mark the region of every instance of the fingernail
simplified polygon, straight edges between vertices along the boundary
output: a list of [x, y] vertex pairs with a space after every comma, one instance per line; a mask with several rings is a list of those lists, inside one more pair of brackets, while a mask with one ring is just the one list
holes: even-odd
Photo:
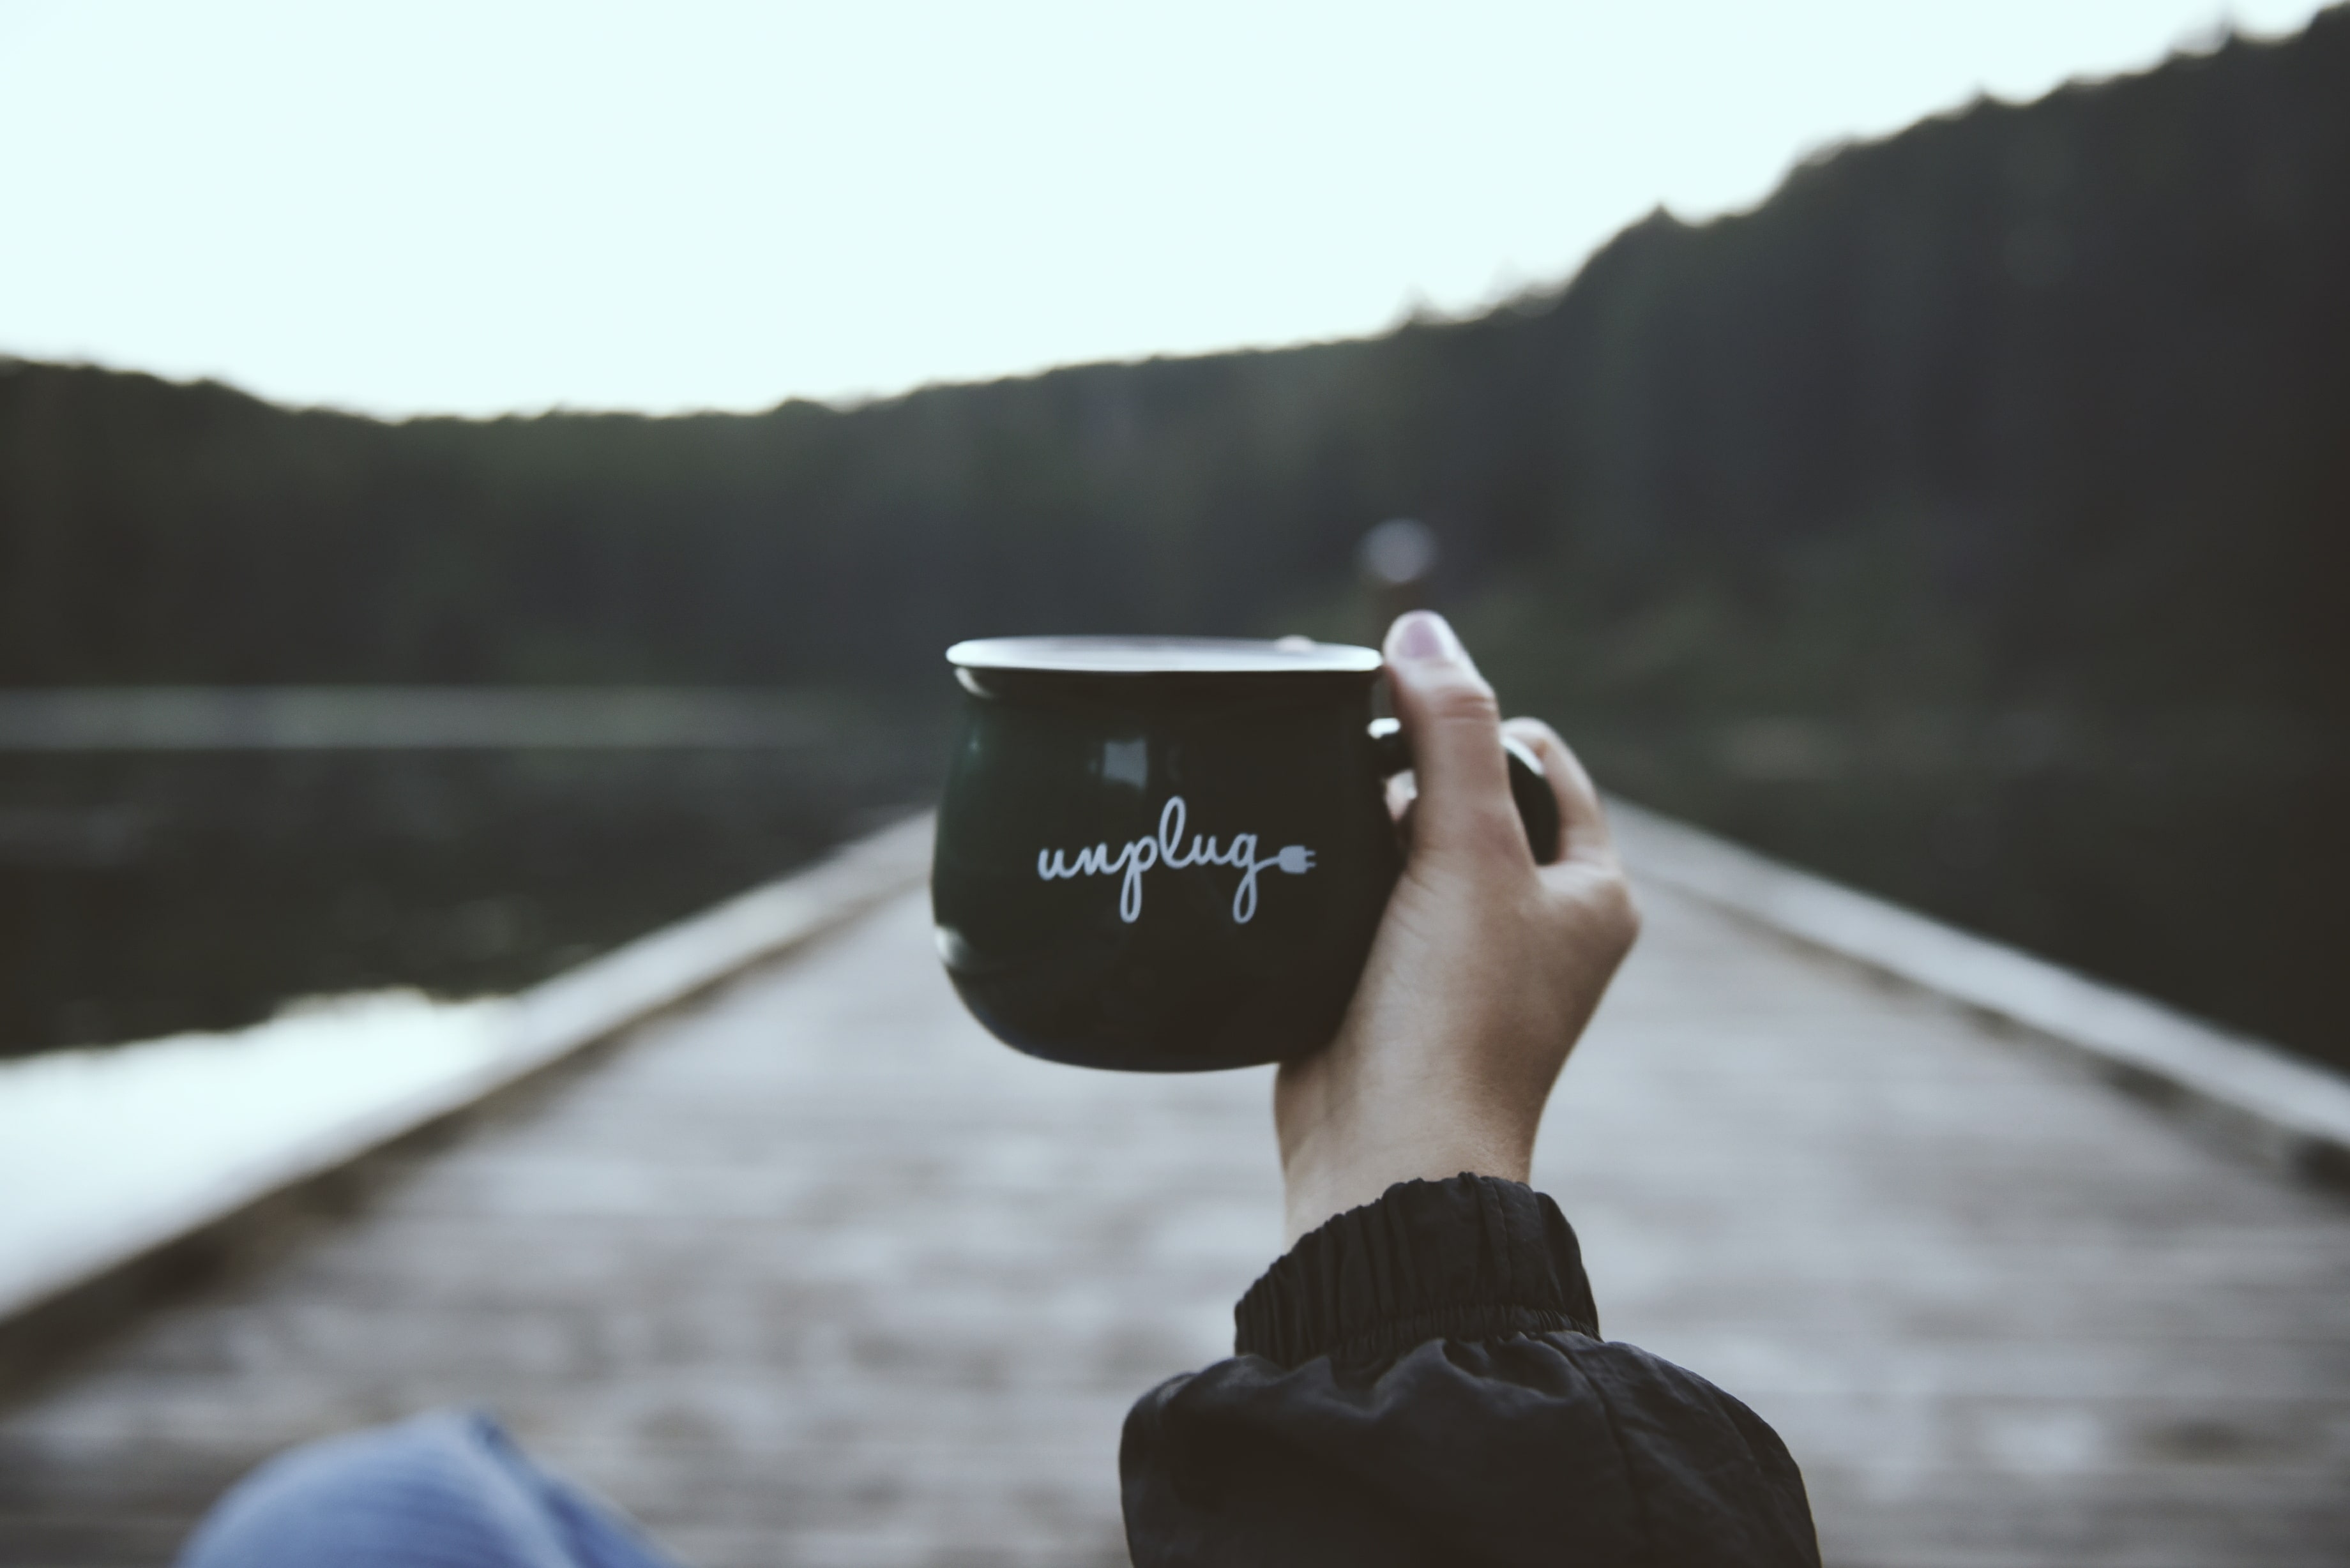
[[1457, 638], [1442, 617], [1430, 611], [1412, 611], [1400, 618], [1392, 634], [1391, 648], [1398, 657], [1419, 661], [1458, 660], [1461, 649]]

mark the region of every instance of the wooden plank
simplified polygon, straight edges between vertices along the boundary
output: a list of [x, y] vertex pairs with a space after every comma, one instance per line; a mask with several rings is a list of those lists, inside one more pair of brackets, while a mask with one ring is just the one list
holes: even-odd
[[[982, 1036], [939, 976], [919, 895], [632, 1034], [624, 1050], [473, 1119], [443, 1146], [392, 1155], [363, 1203], [266, 1267], [232, 1273], [0, 1419], [0, 1563], [153, 1563], [232, 1474], [286, 1443], [446, 1402], [491, 1405], [540, 1453], [628, 1506], [697, 1565], [1120, 1563], [1114, 1451], [1127, 1403], [1154, 1380], [1224, 1353], [1232, 1303], [1279, 1246], [1279, 1196], [1263, 1071], [1172, 1080], [1091, 1074], [1027, 1061]], [[2298, 1565], [2350, 1559], [2350, 1206], [2216, 1147], [1950, 1000], [1867, 972], [1666, 886], [1647, 889], [1648, 935], [1561, 1085], [1538, 1167], [1583, 1233], [1606, 1328], [1714, 1376], [1775, 1422], [1806, 1466], [1830, 1562], [1846, 1564]]]
[[[495, 1005], [483, 1030], [493, 1048], [450, 1053], [429, 1073], [390, 1075], [359, 1099], [331, 1096], [306, 1120], [276, 1127], [259, 1142], [227, 1141], [197, 1168], [170, 1168], [166, 1179], [122, 1188], [69, 1231], [0, 1225], [0, 1389], [37, 1372], [41, 1363], [141, 1306], [189, 1269], [189, 1256], [228, 1253], [250, 1241], [249, 1232], [282, 1229], [288, 1196], [333, 1179], [369, 1154], [421, 1133], [752, 965], [814, 938], [923, 878], [932, 828], [925, 815], [877, 833], [809, 867], [646, 936]], [[93, 1126], [80, 1147], [96, 1163], [125, 1158], [109, 1128]], [[40, 1172], [42, 1179], [71, 1189], [85, 1175], [68, 1168]], [[265, 1055], [249, 1062], [232, 1053], [222, 1069], [275, 1065]]]
[[1712, 1375], [1778, 1426], [1806, 1469], [1828, 1558], [1847, 1563], [2307, 1563], [2350, 1555], [2350, 1210], [2332, 1193], [2279, 1182], [2261, 1166], [2180, 1135], [2173, 1122], [1944, 996], [1870, 978], [1839, 957], [1782, 940], [1716, 905], [1651, 888], [1648, 934], [1565, 1080], [1537, 1171], [1582, 1231], [1606, 1329]]

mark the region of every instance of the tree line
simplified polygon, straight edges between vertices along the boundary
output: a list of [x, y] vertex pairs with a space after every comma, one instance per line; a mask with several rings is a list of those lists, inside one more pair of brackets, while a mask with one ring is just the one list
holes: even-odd
[[[2322, 762], [2345, 732], [2350, 558], [2350, 12], [2334, 9], [2285, 42], [2241, 42], [2020, 106], [1989, 100], [1804, 162], [1755, 211], [1692, 225], [1661, 211], [1621, 233], [1568, 280], [1468, 319], [1419, 319], [1367, 341], [1074, 369], [837, 409], [795, 400], [759, 414], [371, 420], [83, 367], [0, 361], [0, 682], [660, 681], [830, 686], [917, 701], [943, 691], [938, 651], [962, 636], [1054, 630], [1367, 633], [1370, 605], [1353, 564], [1365, 528], [1398, 514], [1424, 520], [1442, 546], [1430, 595], [1461, 621], [1508, 695], [1565, 722], [1639, 726], [1796, 713], [1856, 723], [1921, 710], [2117, 720], [2255, 711]], [[2343, 831], [2296, 826], [2308, 852], [2350, 870]]]

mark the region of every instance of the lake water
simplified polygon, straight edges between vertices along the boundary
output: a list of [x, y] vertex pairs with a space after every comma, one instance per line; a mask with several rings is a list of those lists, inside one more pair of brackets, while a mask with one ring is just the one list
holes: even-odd
[[[240, 1025], [305, 997], [411, 984], [452, 997], [511, 990], [792, 867], [935, 794], [949, 745], [950, 715], [775, 692], [118, 693], [95, 705], [0, 693], [0, 1054]], [[1659, 727], [1596, 721], [1564, 724], [1605, 786], [1873, 892], [2337, 1064], [2350, 1065], [2333, 981], [2350, 928], [2338, 888], [2350, 879], [2350, 767], [2332, 739], [2226, 714], [2103, 727], [2012, 712], [1970, 718], [1913, 713], [1875, 722], [1768, 717]]]
[[511, 990], [792, 867], [935, 794], [946, 742], [936, 716], [892, 714], [837, 701], [784, 708], [767, 698], [608, 701], [600, 729], [594, 701], [418, 704], [412, 693], [388, 701], [287, 704], [258, 715], [198, 701], [117, 704], [36, 745], [0, 706], [0, 1054], [246, 1024], [301, 997], [410, 984], [451, 996]]

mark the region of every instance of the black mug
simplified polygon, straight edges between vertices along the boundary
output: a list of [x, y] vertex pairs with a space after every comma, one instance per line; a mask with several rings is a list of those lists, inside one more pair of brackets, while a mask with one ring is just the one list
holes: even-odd
[[[1025, 638], [960, 643], [946, 655], [967, 694], [964, 722], [939, 814], [931, 881], [936, 944], [959, 995], [983, 1025], [1014, 1048], [1053, 1061], [1129, 1071], [1193, 1071], [1252, 1065], [1309, 1054], [1332, 1038], [1353, 992], [1402, 860], [1384, 781], [1410, 763], [1394, 721], [1372, 721], [1371, 697], [1383, 660], [1374, 649], [1342, 645], [1201, 639]], [[1559, 828], [1555, 799], [1533, 754], [1508, 740], [1512, 789], [1537, 861], [1555, 858]]]

